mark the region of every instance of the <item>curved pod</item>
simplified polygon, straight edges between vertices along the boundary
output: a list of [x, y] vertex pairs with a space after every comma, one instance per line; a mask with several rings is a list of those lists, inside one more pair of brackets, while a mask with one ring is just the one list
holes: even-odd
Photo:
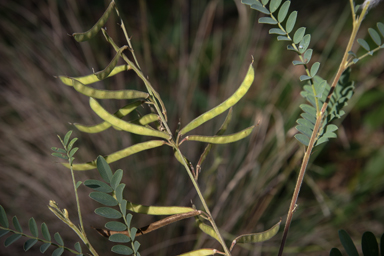
[[222, 113], [237, 103], [247, 92], [252, 84], [254, 77], [254, 70], [251, 62], [248, 71], [242, 83], [235, 93], [222, 103], [214, 108], [204, 113], [198, 117], [193, 120], [188, 124], [179, 132], [181, 135], [185, 134]]
[[[165, 144], [165, 141], [161, 140], [153, 140], [151, 141], [145, 142], [137, 144], [111, 154], [105, 157], [105, 159], [107, 163], [111, 163], [139, 152], [149, 149], [155, 148], [161, 146]], [[73, 164], [73, 170], [80, 171], [82, 171], [94, 169], [97, 167], [96, 162], [97, 161], [93, 161], [89, 162], [80, 164]], [[62, 164], [68, 168], [69, 168], [69, 164], [68, 163], [64, 163]]]
[[98, 21], [92, 28], [85, 32], [81, 33], [73, 33], [72, 35], [75, 39], [77, 42], [81, 42], [86, 41], [90, 39], [98, 33], [101, 28], [105, 24], [115, 5], [115, 4], [114, 0], [112, 0], [107, 9], [102, 16]]
[[255, 126], [252, 126], [248, 128], [241, 131], [240, 132], [228, 135], [218, 136], [201, 136], [195, 135], [187, 136], [185, 139], [189, 141], [197, 141], [210, 143], [215, 144], [225, 144], [235, 142], [244, 138], [248, 136], [252, 131], [254, 127]]

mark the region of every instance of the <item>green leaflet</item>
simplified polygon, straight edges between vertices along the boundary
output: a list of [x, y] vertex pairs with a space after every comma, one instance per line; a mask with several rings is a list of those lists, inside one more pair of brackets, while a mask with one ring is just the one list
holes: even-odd
[[34, 219], [35, 218], [30, 218], [29, 223], [29, 229], [32, 234], [34, 237], [38, 237], [38, 230], [36, 222]]
[[115, 234], [111, 235], [108, 239], [109, 239], [109, 241], [120, 243], [127, 243], [131, 241], [131, 240], [127, 235], [121, 234]]
[[193, 120], [182, 129], [179, 134], [183, 135], [215, 117], [228, 109], [237, 103], [246, 93], [249, 89], [253, 82], [254, 78], [254, 70], [251, 62], [248, 71], [242, 83], [235, 93], [222, 103], [214, 108], [204, 113], [198, 117]]
[[118, 219], [122, 217], [122, 214], [118, 211], [114, 209], [107, 207], [102, 207], [95, 209], [95, 213], [103, 217], [113, 219]]
[[251, 243], [262, 242], [267, 240], [271, 238], [276, 235], [278, 231], [280, 226], [281, 220], [271, 228], [270, 229], [263, 232], [251, 234], [242, 235], [234, 239], [231, 246], [230, 251], [231, 251], [235, 244], [238, 243]]
[[215, 249], [200, 249], [198, 250], [192, 251], [178, 255], [179, 256], [202, 256], [213, 255], [217, 253], [217, 250]]
[[[79, 124], [74, 124], [76, 128], [83, 132], [92, 133], [96, 133], [101, 132], [111, 127], [113, 125], [105, 121], [95, 125], [91, 126], [87, 126]], [[129, 104], [120, 109], [113, 114], [115, 116], [119, 118], [121, 118], [129, 114], [130, 113], [143, 103], [143, 101], [136, 101], [134, 102]]]
[[98, 202], [104, 205], [109, 206], [114, 206], [118, 205], [118, 203], [116, 199], [112, 196], [103, 192], [91, 192], [89, 195], [89, 197]]
[[111, 222], [107, 222], [105, 225], [106, 228], [113, 231], [123, 231], [127, 230], [127, 226], [123, 223], [115, 221], [109, 221]]
[[115, 5], [115, 4], [114, 0], [112, 0], [107, 9], [102, 16], [98, 21], [92, 28], [85, 32], [81, 33], [73, 33], [72, 35], [75, 39], [77, 42], [81, 42], [86, 41], [90, 39], [98, 33], [101, 28], [106, 22]]
[[129, 255], [133, 254], [133, 250], [130, 248], [124, 245], [116, 245], [111, 248], [111, 250], [112, 252], [123, 255]]
[[286, 32], [289, 33], [292, 31], [296, 22], [297, 16], [297, 11], [293, 11], [289, 16], [286, 23]]
[[123, 51], [127, 49], [129, 47], [127, 46], [122, 46], [117, 52], [114, 58], [113, 59], [104, 70], [95, 73], [95, 74], [99, 80], [102, 80], [109, 76], [109, 75], [115, 67]]
[[[165, 141], [161, 140], [153, 140], [147, 142], [139, 143], [116, 152], [109, 155], [105, 156], [105, 159], [107, 163], [111, 163], [117, 161], [121, 159], [129, 156], [136, 153], [149, 149], [161, 146], [165, 144]], [[73, 164], [73, 170], [81, 171], [90, 170], [96, 168], [96, 161], [86, 162], [88, 163], [78, 164]], [[68, 163], [64, 163], [62, 164], [68, 168], [69, 168], [69, 164]]]
[[281, 4], [282, 0], [271, 0], [269, 7], [271, 13], [273, 13], [278, 9]]
[[18, 232], [23, 233], [23, 230], [16, 216], [14, 216], [12, 220], [13, 224], [15, 228]]
[[99, 99], [131, 99], [144, 98], [148, 98], [149, 94], [144, 92], [133, 90], [117, 90], [113, 91], [107, 90], [101, 90], [92, 88], [87, 86], [76, 80], [73, 80], [73, 87], [79, 92], [89, 97], [91, 97]]
[[34, 243], [35, 245], [37, 241], [37, 239], [29, 239], [24, 243], [23, 247], [24, 251], [28, 251], [32, 246], [33, 248]]
[[351, 238], [345, 230], [339, 230], [339, 237], [342, 244], [345, 249], [345, 250], [349, 256], [359, 256], [358, 252]]
[[115, 126], [122, 130], [133, 133], [141, 135], [151, 136], [158, 137], [166, 139], [170, 139], [170, 135], [166, 133], [155, 130], [150, 129], [145, 127], [133, 124], [126, 122], [107, 112], [95, 99], [91, 98], [90, 99], [90, 105], [93, 111], [101, 118], [114, 126]]
[[291, 2], [289, 1], [285, 1], [281, 7], [278, 14], [278, 20], [281, 24], [283, 22], [286, 17], [288, 13], [289, 7]]
[[[76, 80], [80, 82], [85, 85], [94, 83], [100, 81], [102, 81], [95, 75], [97, 74], [91, 74], [89, 75], [80, 77], [76, 77], [58, 76], [58, 77], [63, 83], [69, 86], [73, 86], [73, 80]], [[114, 68], [107, 77], [111, 77], [123, 71], [126, 71], [131, 69], [131, 67], [130, 66], [126, 64], [127, 65], [121, 65]]]
[[197, 141], [210, 143], [215, 144], [225, 144], [235, 142], [244, 138], [248, 136], [252, 131], [254, 127], [255, 126], [252, 126], [244, 130], [234, 134], [219, 136], [201, 136], [195, 135], [187, 136], [185, 139], [189, 141]]

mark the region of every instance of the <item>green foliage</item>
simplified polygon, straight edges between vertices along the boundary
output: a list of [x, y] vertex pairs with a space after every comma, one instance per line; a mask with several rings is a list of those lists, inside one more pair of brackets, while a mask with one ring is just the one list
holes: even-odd
[[[24, 251], [27, 251], [33, 247], [38, 241], [42, 243], [40, 247], [40, 252], [43, 253], [51, 246], [58, 247], [53, 251], [52, 255], [56, 255], [59, 256], [66, 250], [76, 255], [83, 256], [80, 245], [78, 242], [74, 245], [75, 251], [69, 248], [64, 246], [64, 242], [61, 237], [59, 233], [54, 233], [54, 238], [56, 242], [52, 242], [50, 233], [48, 229], [48, 226], [44, 223], [41, 224], [41, 231], [43, 238], [39, 237], [39, 230], [36, 222], [34, 218], [30, 218], [28, 224], [31, 235], [24, 233], [20, 223], [15, 215], [12, 219], [12, 223], [15, 229], [12, 229], [9, 225], [8, 219], [4, 209], [0, 204], [0, 237], [7, 235], [9, 233], [13, 233], [5, 239], [4, 244], [5, 248], [9, 246], [18, 240], [22, 237], [29, 238], [25, 242], [23, 246]], [[67, 143], [69, 140], [63, 140]]]
[[[113, 234], [108, 237], [110, 241], [118, 243], [126, 243], [131, 242], [131, 248], [124, 245], [116, 245], [112, 247], [111, 251], [118, 254], [126, 255], [130, 255], [133, 253], [136, 255], [140, 255], [137, 251], [140, 245], [139, 241], [135, 241], [136, 228], [131, 228], [132, 214], [126, 214], [127, 208], [127, 201], [123, 197], [123, 192], [125, 185], [124, 183], [120, 183], [123, 176], [123, 171], [120, 169], [113, 173], [110, 167], [106, 161], [101, 155], [97, 159], [97, 168], [100, 175], [106, 183], [100, 181], [90, 180], [85, 181], [84, 184], [88, 187], [97, 191], [89, 193], [89, 197], [101, 204], [109, 207], [100, 207], [95, 209], [95, 213], [103, 217], [111, 219], [118, 219], [123, 218], [124, 223], [115, 221], [105, 223], [106, 228], [113, 231], [128, 231], [123, 234]], [[111, 207], [119, 205], [119, 211]]]
[[[375, 236], [373, 233], [368, 231], [363, 234], [361, 242], [362, 251], [364, 256], [384, 256], [384, 233], [381, 237], [380, 242], [380, 250], [379, 245]], [[339, 237], [342, 244], [346, 252], [346, 255], [351, 256], [359, 256], [358, 250], [356, 249], [355, 245], [352, 240], [348, 233], [344, 230], [339, 230]], [[336, 248], [332, 248], [330, 252], [330, 256], [341, 256], [343, 255], [340, 250]]]

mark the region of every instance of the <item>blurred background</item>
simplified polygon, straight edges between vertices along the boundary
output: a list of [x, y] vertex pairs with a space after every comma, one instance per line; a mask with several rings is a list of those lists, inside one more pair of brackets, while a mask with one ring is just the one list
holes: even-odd
[[[303, 67], [291, 65], [298, 56], [286, 50], [287, 42], [277, 42], [276, 36], [268, 35], [269, 25], [258, 24], [259, 13], [242, 4], [240, 0], [180, 1], [118, 1], [137, 58], [144, 73], [163, 98], [168, 111], [170, 128], [175, 131], [179, 121], [184, 125], [198, 115], [220, 103], [235, 91], [243, 79], [253, 56], [256, 74], [254, 83], [244, 99], [235, 106], [228, 134], [258, 123], [252, 135], [243, 141], [214, 148], [203, 165], [199, 183], [217, 223], [229, 244], [236, 235], [267, 230], [286, 216], [304, 149], [293, 137], [295, 122], [300, 113], [299, 105], [305, 102], [299, 95], [303, 85], [297, 78], [304, 73]], [[55, 200], [61, 208], [68, 209], [71, 219], [77, 223], [76, 206], [70, 172], [59, 164], [59, 160], [50, 155], [52, 146], [60, 147], [56, 134], [63, 136], [71, 128], [79, 149], [76, 160], [79, 164], [149, 139], [110, 129], [99, 134], [83, 134], [70, 123], [95, 124], [101, 121], [90, 109], [87, 97], [60, 82], [55, 75], [82, 76], [103, 69], [116, 54], [100, 33], [90, 42], [78, 43], [67, 34], [88, 30], [100, 17], [110, 1], [58, 1], [52, 0], [8, 1], [2, 0], [0, 6], [0, 203], [7, 211], [9, 220], [16, 214], [26, 231], [29, 217], [34, 217], [38, 224], [47, 223], [52, 235], [59, 230], [67, 246], [72, 247], [78, 239], [71, 230], [55, 217], [47, 208], [49, 200]], [[380, 51], [353, 66], [352, 79], [356, 81], [355, 94], [345, 110], [347, 114], [339, 121], [338, 138], [314, 149], [287, 241], [286, 255], [327, 255], [332, 247], [341, 247], [337, 231], [344, 228], [351, 235], [359, 248], [362, 233], [370, 229], [378, 238], [384, 231], [384, 125], [384, 51]], [[200, 202], [185, 170], [173, 157], [173, 151], [165, 146], [128, 157], [111, 165], [114, 170], [124, 169], [125, 198], [135, 203], [163, 206], [190, 206], [192, 202], [201, 209]], [[350, 1], [293, 0], [290, 9], [299, 11], [296, 29], [304, 25], [312, 36], [310, 47], [314, 49], [312, 61], [321, 61], [319, 75], [330, 82], [335, 74], [351, 32]], [[221, 248], [218, 243], [201, 232], [193, 219], [187, 219], [138, 238], [141, 255], [174, 255], [200, 248]], [[100, 205], [89, 198], [90, 189], [82, 186], [79, 190], [84, 220], [91, 242], [102, 255], [111, 255], [112, 243], [98, 235], [91, 227], [102, 227], [107, 220], [92, 213]], [[235, 247], [232, 255], [277, 255], [282, 233], [282, 227], [279, 234], [267, 242]], [[113, 90], [126, 88], [145, 90], [142, 82], [129, 70], [93, 86]], [[384, 2], [370, 11], [358, 35], [373, 45], [366, 30], [383, 21]], [[119, 46], [127, 44], [113, 12], [106, 25], [107, 31]], [[182, 150], [191, 162], [196, 164], [206, 145], [200, 143], [183, 143]], [[214, 135], [225, 118], [224, 114], [195, 130], [197, 134]], [[23, 255], [23, 238], [6, 248], [0, 245], [0, 256]], [[142, 227], [161, 218], [134, 214], [132, 225]], [[99, 179], [98, 173], [94, 170], [76, 173], [76, 180]], [[125, 105], [127, 101], [102, 101], [110, 113]], [[38, 243], [26, 255], [40, 255]], [[354, 46], [359, 55], [365, 53]], [[127, 120], [137, 117], [134, 112]], [[149, 110], [141, 108], [140, 115]]]

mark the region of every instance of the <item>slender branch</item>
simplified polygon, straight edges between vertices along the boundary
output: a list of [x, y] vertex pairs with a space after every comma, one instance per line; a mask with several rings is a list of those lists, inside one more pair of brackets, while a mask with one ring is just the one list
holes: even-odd
[[[329, 102], [333, 94], [335, 88], [343, 72], [348, 66], [348, 53], [352, 48], [358, 31], [364, 16], [368, 8], [368, 5], [366, 5], [363, 10], [358, 20], [353, 19], [353, 29], [346, 49], [338, 70], [332, 83], [331, 88], [328, 95], [326, 100], [323, 105], [319, 115], [317, 117], [315, 125], [306, 151], [304, 155], [302, 163], [294, 191], [290, 205], [284, 230], [283, 236], [278, 255], [282, 256], [286, 240], [293, 215], [300, 190], [305, 174], [312, 150], [316, 141], [318, 132], [321, 126], [323, 118]], [[354, 9], [352, 7], [352, 14], [354, 18], [355, 16]]]

